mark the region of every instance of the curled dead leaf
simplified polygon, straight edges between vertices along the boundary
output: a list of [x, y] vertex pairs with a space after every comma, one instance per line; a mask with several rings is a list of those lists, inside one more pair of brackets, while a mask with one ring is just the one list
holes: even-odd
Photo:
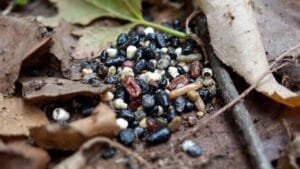
[[78, 95], [95, 96], [99, 95], [104, 92], [109, 90], [112, 89], [112, 85], [106, 85], [102, 83], [97, 87], [92, 87], [91, 85], [80, 83], [82, 82], [64, 79], [47, 77], [39, 77], [37, 78], [23, 78], [19, 80], [21, 82], [22, 86], [22, 93], [24, 98], [31, 101], [37, 101], [39, 102], [45, 100], [63, 99], [67, 99]]
[[[261, 38], [252, 9], [251, 4], [243, 0], [233, 1], [225, 0], [198, 0], [197, 3], [206, 15], [207, 19], [208, 27], [210, 33], [211, 43], [217, 55], [222, 62], [231, 67], [250, 84], [255, 84], [260, 77], [269, 69], [269, 66]], [[300, 106], [300, 96], [281, 85], [276, 81], [273, 75], [268, 75], [261, 81], [256, 90], [266, 95], [279, 102], [289, 106]]]
[[4, 99], [0, 99], [0, 123], [1, 127], [0, 128], [0, 135], [3, 136], [19, 136], [23, 135], [28, 136], [29, 134], [29, 128], [34, 127], [45, 125], [49, 123], [47, 118], [43, 112], [37, 107], [25, 101], [24, 101], [20, 98], [2, 98]]
[[65, 125], [51, 124], [40, 127], [30, 128], [30, 135], [35, 143], [40, 146], [47, 149], [75, 150], [86, 140], [91, 137], [97, 136], [99, 135], [103, 136], [112, 137], [116, 135], [119, 130], [119, 128], [116, 123], [116, 119], [115, 114], [110, 108], [110, 107], [103, 103], [100, 103], [95, 109], [91, 116], [75, 121]]
[[49, 41], [50, 37], [48, 34], [46, 28], [42, 27], [36, 22], [27, 18], [21, 18], [4, 16], [0, 16], [0, 54], [1, 58], [0, 63], [0, 82], [1, 80], [0, 88], [0, 92], [4, 94], [9, 94], [13, 93], [14, 87], [14, 82], [18, 79], [20, 69], [23, 61], [36, 51], [43, 46]]
[[0, 143], [0, 160], [1, 168], [4, 169], [46, 169], [49, 161], [50, 161], [50, 158], [48, 154], [43, 150], [39, 148], [34, 147], [25, 142], [15, 142], [7, 144], [6, 145], [1, 142]]

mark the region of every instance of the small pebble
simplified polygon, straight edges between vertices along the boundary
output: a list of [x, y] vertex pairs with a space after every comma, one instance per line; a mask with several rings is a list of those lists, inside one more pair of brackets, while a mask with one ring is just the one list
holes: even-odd
[[162, 70], [168, 68], [168, 67], [170, 63], [170, 58], [168, 57], [163, 57], [159, 60], [158, 60], [157, 64], [157, 68]]
[[121, 79], [123, 79], [127, 76], [131, 76], [134, 77], [134, 73], [132, 69], [133, 68], [128, 67], [124, 67], [121, 72]]
[[104, 83], [107, 84], [119, 84], [119, 78], [116, 76], [107, 76], [106, 78], [105, 76]]
[[121, 110], [120, 109], [117, 113], [117, 116], [120, 118], [126, 119], [128, 122], [133, 122], [135, 120], [135, 116], [134, 113], [129, 110], [125, 109]]
[[53, 120], [58, 121], [66, 121], [70, 119], [70, 113], [65, 110], [66, 109], [60, 108], [55, 108], [52, 113], [52, 116]]
[[162, 91], [158, 91], [155, 96], [155, 98], [158, 104], [164, 108], [168, 108], [170, 104], [169, 96], [168, 95], [165, 91], [161, 90]]
[[113, 157], [115, 155], [116, 151], [114, 148], [110, 147], [107, 147], [109, 148], [105, 148], [103, 151], [102, 149], [101, 156], [103, 159], [109, 159]]
[[160, 127], [167, 127], [168, 126], [168, 122], [167, 119], [161, 117], [157, 117], [159, 118], [156, 118], [157, 125]]
[[148, 108], [153, 108], [155, 104], [155, 100], [153, 95], [147, 94], [145, 95], [143, 95], [142, 98], [142, 103], [143, 107]]
[[168, 141], [171, 135], [171, 131], [167, 128], [161, 128], [159, 129], [148, 135], [147, 135], [145, 139], [147, 144], [150, 145], [155, 145], [166, 142]]
[[121, 66], [125, 60], [125, 57], [123, 56], [117, 56], [115, 57], [110, 57], [106, 59], [105, 64], [108, 66]]
[[161, 75], [159, 73], [155, 72], [147, 72], [142, 74], [138, 77], [141, 79], [147, 82], [152, 81], [157, 81], [161, 80]]
[[146, 117], [147, 129], [147, 130], [151, 132], [155, 131], [158, 127], [156, 120], [153, 118], [148, 117], [147, 119]]
[[181, 125], [182, 120], [181, 117], [177, 116], [175, 117], [174, 117], [170, 123], [169, 122], [168, 128], [173, 132], [178, 130]]
[[117, 70], [115, 66], [110, 66], [108, 69], [107, 76], [112, 76], [116, 74], [117, 72]]
[[153, 35], [155, 33], [154, 29], [152, 27], [148, 27], [144, 29], [144, 33], [147, 35], [152, 33]]
[[122, 144], [126, 146], [131, 146], [133, 144], [135, 137], [135, 136], [132, 130], [130, 129], [124, 129], [126, 130], [121, 130], [118, 135], [118, 141]]
[[192, 116], [188, 116], [187, 119], [187, 124], [191, 127], [193, 127], [195, 124], [196, 126], [197, 120], [196, 118]]
[[169, 67], [168, 69], [168, 73], [173, 77], [171, 78], [175, 78], [180, 75], [178, 72], [177, 68], [175, 67]]
[[115, 109], [127, 109], [128, 105], [125, 103], [123, 99], [119, 98], [118, 98], [114, 100], [113, 103]]
[[160, 52], [167, 53], [168, 52], [168, 48], [164, 47], [160, 49], [162, 51]]
[[106, 50], [106, 51], [109, 57], [116, 57], [116, 56], [118, 52], [118, 50], [113, 48], [109, 48], [107, 49]]
[[126, 51], [126, 55], [128, 59], [132, 59], [135, 55], [137, 50], [136, 46], [133, 46], [131, 45], [127, 47]]
[[203, 117], [205, 113], [203, 111], [199, 111], [196, 113], [199, 118]]
[[209, 101], [211, 97], [210, 98], [210, 93], [208, 89], [206, 88], [200, 88], [199, 90], [199, 94], [201, 98], [202, 98], [204, 102], [208, 102]]
[[134, 131], [133, 131], [136, 137], [140, 137], [143, 136], [144, 132], [145, 134], [145, 129], [141, 127], [138, 126], [134, 128]]
[[128, 121], [123, 118], [118, 118], [117, 120], [116, 118], [116, 123], [119, 127], [121, 129], [126, 129], [127, 128], [129, 124]]
[[139, 126], [146, 129], [147, 127], [147, 120], [148, 119], [144, 118], [139, 122]]
[[138, 110], [134, 112], [135, 118], [136, 120], [140, 121], [144, 118], [146, 117], [146, 113], [145, 112], [141, 110]]
[[101, 95], [101, 101], [106, 102], [110, 101], [114, 98], [114, 94], [110, 91], [109, 91], [105, 92], [105, 93]]
[[178, 57], [179, 56], [182, 54], [182, 49], [183, 48], [179, 47], [175, 49], [175, 53]]
[[128, 35], [126, 33], [122, 33], [118, 36], [117, 41], [117, 45], [120, 46], [124, 45], [128, 38]]
[[201, 146], [199, 146], [191, 140], [185, 140], [182, 144], [181, 146], [184, 152], [185, 152], [192, 157], [199, 157], [202, 153], [202, 149], [199, 147]]
[[88, 75], [94, 72], [93, 71], [91, 68], [83, 68], [81, 71], [83, 76]]
[[182, 113], [184, 111], [185, 107], [185, 100], [186, 100], [183, 96], [179, 96], [175, 99], [174, 104], [175, 109], [178, 113]]

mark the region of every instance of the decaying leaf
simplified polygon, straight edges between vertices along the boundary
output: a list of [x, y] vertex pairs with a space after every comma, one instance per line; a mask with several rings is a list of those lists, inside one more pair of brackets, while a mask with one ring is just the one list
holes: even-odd
[[16, 142], [10, 143], [6, 145], [1, 142], [0, 143], [0, 159], [1, 169], [46, 169], [49, 161], [50, 161], [50, 158], [48, 154], [43, 150], [39, 148], [34, 147], [25, 142]]
[[93, 58], [99, 56], [102, 50], [110, 46], [113, 41], [115, 41], [118, 35], [123, 32], [128, 32], [131, 28], [135, 26], [135, 24], [129, 24], [127, 25], [116, 27], [109, 27], [93, 26], [89, 27], [79, 30], [74, 31], [73, 34], [79, 36], [80, 36], [79, 42], [78, 43], [73, 53], [72, 52], [72, 57], [76, 59], [91, 58]]
[[88, 24], [95, 19], [99, 17], [104, 16], [106, 15], [105, 11], [102, 10], [88, 3], [83, 0], [50, 0], [51, 2], [55, 4], [58, 9], [58, 14], [55, 16], [48, 18], [42, 17], [38, 17], [37, 19], [46, 26], [55, 27], [58, 25], [61, 19], [64, 19], [70, 23], [75, 24], [87, 25]]
[[101, 149], [107, 147], [107, 143], [106, 145], [104, 141], [103, 143], [103, 138], [99, 137], [97, 137], [90, 140], [83, 144], [77, 152], [68, 158], [64, 160], [55, 166], [54, 169], [81, 169], [86, 167], [89, 165], [89, 161], [91, 161], [91, 159], [97, 157]]
[[0, 92], [4, 94], [12, 93], [14, 88], [14, 82], [18, 79], [20, 69], [23, 61], [41, 47], [46, 44], [50, 38], [47, 34], [46, 29], [40, 26], [34, 21], [32, 21], [28, 18], [24, 18], [10, 17], [0, 16], [0, 58], [1, 56], [0, 65], [0, 82], [1, 80], [0, 88]]
[[[240, 0], [236, 1], [222, 0], [197, 0], [198, 4], [205, 13], [207, 18], [208, 28], [210, 33], [211, 43], [218, 57], [227, 65], [231, 67], [250, 84], [255, 84], [262, 74], [268, 71], [269, 67], [265, 52], [259, 31], [257, 27], [256, 20], [249, 1]], [[263, 93], [281, 103], [291, 106], [300, 106], [300, 96], [281, 85], [276, 81], [273, 75], [269, 75], [262, 81], [260, 83], [256, 90]]]
[[91, 116], [75, 121], [65, 125], [51, 124], [40, 127], [30, 128], [30, 135], [36, 144], [44, 148], [51, 149], [71, 150], [75, 150], [86, 140], [91, 137], [99, 135], [103, 136], [112, 137], [116, 135], [119, 130], [119, 128], [116, 123], [116, 119], [115, 114], [106, 104], [100, 103], [95, 109]]
[[75, 27], [62, 20], [58, 26], [55, 30], [55, 34], [53, 36], [52, 40], [53, 44], [50, 49], [50, 52], [55, 55], [57, 59], [61, 62], [61, 71], [64, 77], [65, 77], [72, 80], [77, 80], [81, 79], [80, 66], [80, 62], [75, 60], [72, 60], [71, 53], [73, 49], [76, 45], [77, 41], [71, 34]]
[[78, 95], [95, 96], [99, 95], [104, 92], [109, 90], [112, 89], [112, 86], [101, 83], [98, 87], [92, 87], [92, 86], [88, 84], [84, 84], [78, 81], [73, 81], [65, 79], [46, 77], [40, 77], [36, 78], [23, 78], [19, 80], [21, 82], [22, 86], [22, 94], [25, 99], [32, 101], [54, 100], [61, 99], [67, 99]]
[[0, 135], [3, 136], [16, 136], [25, 135], [25, 136], [29, 135], [29, 128], [32, 127], [36, 127], [48, 124], [49, 123], [47, 118], [43, 112], [37, 107], [29, 103], [24, 101], [20, 98], [4, 98], [0, 100], [0, 123], [1, 127], [0, 128]]

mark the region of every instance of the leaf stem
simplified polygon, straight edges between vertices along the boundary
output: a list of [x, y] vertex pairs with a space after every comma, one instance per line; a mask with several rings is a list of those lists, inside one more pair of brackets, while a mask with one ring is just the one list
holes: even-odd
[[153, 28], [163, 32], [165, 32], [172, 35], [176, 36], [180, 38], [185, 38], [188, 36], [185, 33], [169, 28], [155, 23], [143, 20], [139, 21], [135, 21], [139, 24], [147, 26], [153, 27]]

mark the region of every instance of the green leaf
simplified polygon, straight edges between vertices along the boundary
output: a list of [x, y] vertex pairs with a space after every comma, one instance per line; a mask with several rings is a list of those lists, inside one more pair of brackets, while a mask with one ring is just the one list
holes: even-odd
[[138, 20], [143, 20], [141, 10], [141, 0], [85, 0], [88, 2], [101, 9], [107, 12], [107, 15], [114, 17], [123, 19], [134, 22]]
[[102, 50], [110, 46], [112, 42], [116, 41], [117, 38], [120, 33], [124, 32], [128, 32], [131, 28], [135, 26], [135, 24], [129, 24], [125, 25], [116, 27], [111, 27], [93, 26], [89, 27], [79, 30], [73, 32], [74, 35], [80, 36], [79, 42], [75, 48], [74, 52], [72, 53], [72, 57], [76, 59], [91, 58], [93, 58], [99, 56]]
[[87, 2], [83, 0], [50, 0], [51, 2], [55, 4], [58, 10], [58, 14], [55, 16], [49, 18], [43, 17], [39, 17], [36, 19], [46, 26], [55, 27], [56, 27], [61, 19], [63, 19], [70, 23], [75, 24], [87, 25], [88, 24], [95, 19], [103, 16], [107, 16], [107, 12], [98, 8]]
[[22, 6], [27, 4], [28, 2], [28, 0], [16, 0], [16, 2], [15, 0], [16, 4]]

